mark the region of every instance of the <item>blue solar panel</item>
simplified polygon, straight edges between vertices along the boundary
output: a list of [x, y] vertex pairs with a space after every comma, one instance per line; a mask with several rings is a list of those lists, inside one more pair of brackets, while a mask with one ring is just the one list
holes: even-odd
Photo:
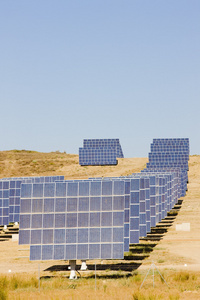
[[[43, 177], [16, 177], [8, 178], [1, 180], [0, 181], [1, 182], [5, 182], [7, 183], [2, 183], [2, 189], [0, 193], [0, 224], [3, 225], [7, 225], [10, 223], [19, 222], [20, 206], [21, 182], [25, 183], [40, 182], [53, 182], [57, 180], [63, 180], [65, 176], [49, 176]], [[7, 190], [6, 192], [5, 190], [5, 185]]]
[[[158, 202], [156, 212], [157, 210], [156, 221], [156, 222], [160, 222], [162, 219], [166, 217], [167, 213], [170, 209], [168, 208], [170, 207], [169, 203], [171, 203], [171, 195], [172, 191], [170, 190], [169, 190], [171, 182], [171, 174], [165, 173], [160, 173], [152, 171], [147, 169], [146, 172], [142, 172], [142, 174], [144, 174], [155, 175], [157, 184], [157, 187], [156, 187], [158, 195]], [[153, 191], [154, 194], [155, 190], [153, 189], [152, 188], [151, 192]], [[154, 200], [154, 196], [153, 194], [153, 198]], [[154, 207], [153, 210], [154, 212]]]
[[21, 185], [21, 180], [13, 180], [9, 182], [9, 223], [15, 222], [19, 222], [20, 207], [20, 203]]
[[139, 243], [139, 239], [140, 235], [139, 231], [140, 217], [139, 210], [140, 212], [140, 179], [138, 178], [131, 178], [130, 183], [130, 243]]
[[9, 181], [3, 180], [1, 181], [0, 182], [0, 224], [4, 225], [8, 225], [9, 223], [9, 189], [10, 185]]
[[[122, 194], [125, 193], [124, 198], [125, 196], [124, 217], [124, 252], [128, 252], [129, 250], [129, 244], [130, 226], [130, 179], [126, 177], [105, 177], [100, 179], [104, 182], [115, 181], [123, 180], [125, 183], [125, 192], [124, 190], [120, 190], [121, 188], [121, 186], [117, 184], [115, 186], [115, 191], [116, 193], [120, 193], [120, 195], [124, 195]], [[119, 201], [115, 202], [115, 206], [120, 204], [119, 203], [120, 197], [119, 197], [115, 197], [116, 201], [118, 199], [118, 200]], [[99, 176], [98, 178], [89, 178], [89, 180], [94, 181], [100, 180]], [[117, 190], [118, 188], [118, 192]]]
[[125, 180], [125, 199], [124, 216], [124, 251], [127, 252], [129, 251], [130, 237], [130, 180]]
[[175, 139], [153, 139], [153, 143], [151, 145], [151, 151], [149, 154], [149, 161], [147, 164], [147, 169], [167, 169], [171, 169], [180, 168], [179, 178], [181, 182], [181, 196], [185, 196], [187, 188], [188, 177], [187, 174], [188, 169], [189, 151], [189, 138], [177, 138]]
[[[112, 259], [123, 258], [124, 254], [124, 181], [113, 181], [108, 182], [96, 181], [82, 181], [78, 182], [63, 182], [35, 184], [22, 184], [21, 193], [21, 210], [20, 219], [19, 244], [31, 244], [30, 251], [30, 260], [59, 259], [84, 259], [103, 258]], [[28, 200], [30, 205], [25, 204]], [[52, 199], [54, 202], [54, 207], [52, 204]], [[48, 195], [48, 198], [44, 195]]]
[[83, 166], [84, 165], [116, 165], [117, 163], [117, 157], [122, 158], [124, 157], [123, 154], [120, 143], [119, 144], [119, 139], [87, 139], [83, 141], [83, 148], [79, 148], [79, 164]]
[[116, 155], [118, 158], [122, 158], [124, 157], [121, 146], [119, 140], [120, 139], [85, 139], [83, 142], [83, 147], [86, 148], [94, 148], [98, 149], [107, 148], [115, 148], [116, 150]]
[[79, 148], [79, 164], [82, 165], [115, 165], [117, 164], [116, 149], [105, 149], [107, 148], [99, 149]]

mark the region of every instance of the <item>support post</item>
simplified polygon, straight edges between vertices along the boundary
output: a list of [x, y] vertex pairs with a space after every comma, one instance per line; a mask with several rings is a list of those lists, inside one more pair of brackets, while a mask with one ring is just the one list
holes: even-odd
[[70, 275], [69, 279], [72, 280], [73, 279], [77, 279], [76, 270], [76, 260], [69, 260], [70, 269], [71, 269]]
[[79, 270], [83, 271], [87, 270], [86, 260], [82, 260], [81, 269]]

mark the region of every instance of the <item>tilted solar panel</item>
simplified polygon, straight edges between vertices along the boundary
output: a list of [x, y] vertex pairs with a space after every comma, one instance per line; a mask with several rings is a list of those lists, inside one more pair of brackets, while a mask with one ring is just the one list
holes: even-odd
[[61, 182], [41, 184], [22, 184], [21, 197], [21, 210], [20, 219], [19, 244], [31, 244], [30, 249], [30, 260], [63, 259], [67, 260], [80, 259], [95, 259], [93, 258], [108, 259], [123, 258], [124, 254], [124, 181], [110, 182], [94, 181], [96, 182]]

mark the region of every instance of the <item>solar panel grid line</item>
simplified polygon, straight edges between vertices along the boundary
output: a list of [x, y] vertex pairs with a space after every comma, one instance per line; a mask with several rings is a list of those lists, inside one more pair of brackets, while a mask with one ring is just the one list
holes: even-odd
[[[147, 220], [147, 216], [149, 216], [149, 224], [150, 222], [150, 215], [148, 215], [148, 211], [146, 206], [149, 204], [150, 206], [150, 204], [146, 202], [148, 201], [146, 192], [147, 188], [145, 185], [145, 176], [141, 176], [141, 174], [137, 173], [131, 175], [132, 178], [139, 179], [139, 219], [139, 237], [145, 237], [147, 234], [147, 229], [150, 230], [150, 223], [148, 227], [147, 225], [148, 221]], [[149, 209], [149, 214], [150, 212], [150, 207]], [[149, 201], [150, 203], [150, 198]]]
[[79, 164], [82, 165], [108, 165], [106, 164], [112, 165], [116, 165], [117, 163], [116, 154], [116, 150], [111, 149], [103, 150], [97, 150], [96, 153], [92, 150], [90, 149], [79, 148]]
[[[130, 179], [127, 179], [125, 176], [124, 178], [118, 177], [105, 177], [107, 178], [103, 178], [103, 180], [124, 180], [125, 184], [125, 201], [124, 216], [124, 251], [127, 252], [129, 251], [129, 244], [130, 220]], [[94, 177], [92, 180], [96, 180]]]
[[[137, 229], [136, 227], [134, 232], [132, 228], [130, 235], [132, 236], [131, 238], [131, 242], [138, 243], [139, 239], [139, 237], [146, 236], [148, 230], [149, 233], [150, 231], [150, 205], [149, 186], [149, 180], [148, 176], [144, 176], [143, 174], [139, 173], [135, 173], [130, 176], [126, 177], [121, 177], [122, 180], [129, 180], [129, 182], [131, 178], [142, 180], [146, 179], [148, 180], [148, 184], [146, 184], [145, 189], [144, 189], [138, 193], [141, 194], [143, 193], [142, 197], [139, 194], [139, 203], [138, 207], [139, 207], [136, 217], [134, 214], [134, 207], [132, 207], [132, 212], [130, 212], [130, 219], [132, 216], [131, 222], [137, 221], [139, 218], [139, 224]], [[143, 210], [146, 203], [149, 207], [149, 210], [145, 209], [145, 212], [141, 213], [141, 209], [143, 206]], [[148, 216], [149, 220], [147, 222], [147, 218]], [[145, 199], [146, 200], [142, 199], [141, 198], [145, 198]], [[135, 210], [137, 211], [137, 207]]]
[[[177, 140], [171, 139], [160, 139], [158, 140], [154, 139], [150, 147], [151, 149], [151, 153], [149, 153], [149, 163], [147, 163], [147, 169], [151, 167], [151, 170], [158, 168], [166, 168], [173, 167], [177, 166], [188, 170], [189, 148], [189, 138], [185, 146], [181, 139]], [[183, 183], [181, 171], [178, 176], [179, 180], [174, 178], [174, 184], [172, 188], [172, 200], [168, 206], [172, 207], [175, 203], [177, 201], [178, 197], [184, 195], [184, 193], [180, 192], [180, 185], [182, 190]]]
[[[146, 172], [149, 172], [157, 174], [162, 177], [167, 176], [167, 177], [172, 176], [172, 177], [173, 178], [168, 180], [172, 181], [173, 186], [172, 199], [170, 203], [171, 209], [174, 205], [174, 204], [178, 202], [178, 189], [177, 178], [177, 174], [178, 173], [174, 172], [167, 174], [169, 173], [162, 174], [164, 173], [159, 173], [157, 169], [157, 173], [156, 170], [146, 170]], [[145, 171], [144, 169], [143, 171]], [[165, 171], [166, 173], [166, 170]]]
[[[124, 218], [127, 218], [124, 221], [124, 233], [127, 233], [125, 234], [124, 235], [124, 250], [125, 252], [129, 251], [129, 205], [127, 210], [127, 212], [125, 208], [124, 211]], [[114, 177], [110, 177], [112, 178], [102, 178], [100, 179], [104, 181], [109, 180], [116, 180], [114, 181], [121, 180], [125, 180], [127, 184], [131, 181], [124, 178], [118, 177], [120, 178]], [[125, 197], [130, 197], [130, 184], [128, 190], [126, 187]], [[99, 178], [90, 178], [88, 179], [93, 181], [95, 180], [99, 180]], [[129, 198], [128, 201], [130, 201]]]
[[130, 220], [129, 221], [130, 211], [130, 179], [128, 179], [125, 177], [106, 177], [102, 178], [97, 177], [99, 178], [89, 178], [89, 180], [94, 181], [101, 179], [103, 181], [116, 181], [120, 180], [124, 181], [125, 188], [125, 192], [124, 196], [125, 198], [124, 217], [124, 251], [127, 252], [129, 251], [129, 230], [130, 224], [129, 226]]
[[[171, 167], [172, 169], [172, 167], [175, 168], [174, 166], [166, 166], [166, 167], [157, 164], [147, 163], [147, 168], [167, 168], [165, 167], [169, 168]], [[185, 171], [186, 176], [184, 181], [182, 178], [182, 174], [181, 177], [181, 182], [182, 186], [184, 184], [185, 190], [187, 189], [187, 184], [184, 183], [186, 183], [187, 183], [188, 179], [187, 171]], [[181, 195], [182, 196], [186, 195], [185, 194], [184, 188], [183, 191]], [[179, 163], [178, 167], [181, 167]], [[188, 170], [188, 165], [187, 168]]]
[[[164, 198], [163, 198], [161, 193], [160, 195], [160, 192], [159, 193], [159, 198], [160, 196], [162, 197], [162, 201], [161, 203], [159, 199], [159, 214], [160, 214], [160, 206], [162, 206], [161, 216], [159, 215], [159, 219], [160, 221], [160, 217], [162, 220], [165, 216], [166, 218], [167, 212], [167, 205], [168, 201], [167, 190], [167, 186], [169, 178], [167, 178], [167, 175], [162, 175], [162, 173], [159, 173], [155, 172], [155, 176], [158, 176], [159, 179], [163, 177], [165, 180], [164, 186], [163, 187], [165, 192], [164, 193]], [[149, 174], [147, 173], [154, 175], [154, 172], [153, 171], [149, 172], [148, 171], [145, 173], [142, 174]], [[160, 182], [159, 184], [159, 189], [160, 187]], [[160, 191], [160, 188], [159, 190]], [[161, 217], [162, 216], [162, 218]]]

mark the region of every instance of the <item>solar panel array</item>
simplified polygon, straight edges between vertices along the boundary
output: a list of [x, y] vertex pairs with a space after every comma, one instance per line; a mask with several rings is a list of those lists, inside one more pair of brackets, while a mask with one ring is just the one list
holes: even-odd
[[119, 139], [85, 139], [83, 142], [83, 148], [79, 148], [79, 164], [82, 165], [116, 165], [117, 163], [117, 158], [124, 158], [123, 154]]
[[171, 171], [174, 169], [179, 168], [180, 173], [179, 175], [181, 187], [181, 196], [185, 196], [187, 188], [188, 176], [187, 172], [189, 168], [188, 166], [189, 156], [189, 138], [175, 138], [173, 139], [153, 139], [153, 143], [151, 145], [151, 151], [149, 154], [149, 162], [146, 167], [147, 170], [156, 171]]
[[[31, 244], [30, 251], [30, 260], [56, 259], [55, 249], [60, 244], [56, 241], [56, 237], [62, 230], [62, 258], [57, 259], [81, 259], [104, 258], [122, 258], [125, 252], [129, 251], [129, 244], [135, 243], [139, 243], [139, 238], [145, 236], [149, 232], [151, 227], [161, 220], [161, 201], [159, 198], [159, 188], [158, 175], [137, 173], [129, 177], [111, 178], [83, 180], [64, 181], [51, 184], [22, 184], [20, 224], [20, 237], [19, 242], [22, 244]], [[95, 227], [99, 233], [106, 235], [113, 233], [108, 240], [100, 240], [94, 242], [102, 252], [96, 252], [95, 258], [90, 250], [93, 241], [89, 239]], [[57, 190], [56, 185], [66, 184], [65, 193], [60, 195], [61, 198], [57, 197]], [[48, 236], [50, 235], [48, 249], [51, 249], [51, 255], [45, 254], [46, 242], [43, 238]], [[116, 236], [113, 232], [118, 232], [118, 252], [112, 250], [116, 241]], [[67, 240], [76, 250], [73, 257], [67, 246]], [[108, 242], [111, 251], [109, 255], [101, 244]], [[164, 200], [164, 204], [166, 208], [171, 206], [167, 206], [168, 202], [172, 201], [172, 197], [168, 198], [166, 193]], [[79, 229], [85, 231], [81, 231], [85, 236], [86, 240], [81, 241], [78, 234]], [[66, 221], [76, 214], [75, 221], [76, 226]], [[35, 211], [35, 201], [39, 199], [40, 203], [40, 210]], [[85, 244], [86, 253], [78, 251], [80, 245]], [[69, 186], [71, 188], [77, 186], [73, 195], [67, 191]], [[30, 237], [35, 234], [39, 234], [39, 238], [37, 241]], [[93, 217], [98, 215], [98, 223], [93, 222]], [[62, 219], [62, 226], [58, 228], [57, 221]], [[60, 200], [61, 209], [57, 208], [56, 201]], [[46, 226], [46, 219], [52, 218], [50, 222]], [[70, 205], [75, 205], [74, 210], [70, 211]], [[51, 198], [48, 193], [49, 189], [52, 193]], [[164, 176], [169, 180], [169, 176]], [[46, 208], [50, 205], [50, 209]]]
[[[129, 252], [129, 245], [139, 243], [139, 239], [146, 236], [156, 224], [166, 217], [168, 212], [174, 207], [180, 197], [184, 195], [187, 188], [187, 177], [189, 150], [188, 139], [166, 139], [156, 139], [151, 146], [150, 161], [141, 173], [134, 173], [128, 176], [103, 178], [90, 178], [86, 180], [64, 180], [64, 176], [34, 177], [26, 177], [8, 178], [0, 180], [0, 223], [5, 225], [11, 222], [19, 222], [19, 244], [30, 244], [30, 260], [57, 260], [115, 259], [122, 259], [125, 252]], [[153, 164], [158, 160], [152, 161], [158, 153], [159, 164]], [[89, 139], [84, 145], [90, 146]], [[159, 154], [162, 150], [166, 154]], [[171, 157], [167, 157], [171, 150]], [[91, 149], [96, 147], [95, 142]]]
[[43, 176], [39, 177], [19, 177], [5, 178], [0, 180], [0, 225], [7, 225], [10, 223], [19, 222], [20, 206], [21, 185], [22, 183], [49, 182], [53, 182], [57, 180], [64, 180], [64, 176]]

